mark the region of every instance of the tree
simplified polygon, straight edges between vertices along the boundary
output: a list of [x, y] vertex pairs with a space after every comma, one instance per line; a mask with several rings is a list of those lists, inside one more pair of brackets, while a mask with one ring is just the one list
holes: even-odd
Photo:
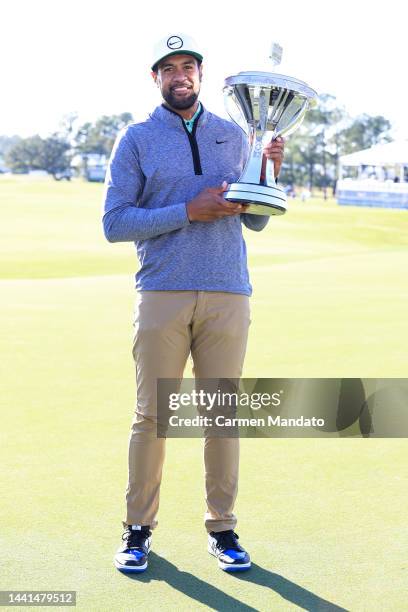
[[22, 139], [9, 149], [5, 157], [6, 163], [14, 173], [25, 173], [31, 170], [40, 169], [40, 157], [42, 144], [42, 140], [39, 134], [28, 138]]
[[93, 124], [89, 122], [82, 125], [78, 130], [74, 139], [77, 152], [85, 155], [92, 153], [109, 156], [110, 154], [118, 132], [133, 119], [131, 113], [125, 112], [118, 115], [102, 116]]
[[328, 185], [335, 179], [335, 153], [332, 146], [331, 139], [333, 135], [344, 120], [346, 111], [337, 106], [335, 98], [328, 94], [323, 94], [319, 97], [317, 106], [307, 111], [304, 122], [296, 132], [289, 137], [285, 149], [285, 162], [283, 170], [283, 180], [302, 185], [308, 184], [309, 190], [316, 186], [323, 188], [325, 198]]
[[390, 122], [384, 116], [371, 116], [364, 114], [354, 119], [352, 123], [340, 132], [339, 136], [342, 150], [342, 155], [369, 148], [374, 145], [391, 141], [390, 131], [392, 127]]
[[10, 149], [18, 143], [21, 139], [21, 137], [16, 135], [10, 136], [4, 135], [0, 135], [0, 156], [5, 156]]
[[285, 149], [285, 160], [282, 170], [282, 178], [283, 182], [301, 185], [307, 184], [310, 189], [316, 186], [322, 188], [325, 196], [327, 188], [331, 183], [334, 191], [337, 178], [339, 156], [348, 153], [368, 148], [374, 144], [391, 141], [390, 131], [392, 126], [389, 121], [382, 116], [370, 116], [366, 114], [353, 119], [348, 116], [344, 108], [338, 106], [334, 97], [328, 94], [324, 94], [319, 97], [317, 106], [309, 110], [306, 114], [304, 122], [296, 132], [288, 138]]
[[132, 121], [132, 114], [125, 112], [118, 115], [102, 116], [93, 124], [89, 122], [78, 128], [75, 127], [78, 117], [76, 113], [70, 113], [64, 116], [57, 131], [47, 138], [43, 139], [38, 135], [23, 139], [14, 136], [13, 142], [6, 141], [4, 136], [0, 141], [0, 145], [7, 143], [6, 162], [13, 172], [27, 172], [31, 170], [43, 170], [49, 173], [57, 180], [70, 177], [70, 166], [73, 154], [78, 153], [82, 155], [86, 165], [86, 155], [94, 153], [109, 156], [118, 132], [127, 124]]
[[62, 178], [70, 178], [70, 165], [72, 157], [69, 154], [70, 148], [70, 144], [56, 135], [54, 135], [43, 140], [40, 157], [40, 164], [42, 169], [43, 169], [53, 176], [54, 179], [59, 180]]
[[70, 149], [70, 144], [56, 135], [43, 139], [38, 135], [36, 135], [25, 139], [22, 139], [11, 148], [6, 155], [6, 161], [12, 171], [17, 173], [26, 172], [33, 170], [44, 170], [53, 176], [53, 178], [58, 180], [62, 174], [68, 175], [71, 159], [68, 153]]

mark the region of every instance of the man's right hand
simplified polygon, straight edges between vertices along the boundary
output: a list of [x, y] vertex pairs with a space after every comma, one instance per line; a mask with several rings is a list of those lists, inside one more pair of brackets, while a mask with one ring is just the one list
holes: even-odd
[[197, 197], [190, 201], [187, 205], [187, 212], [190, 222], [197, 221], [210, 222], [223, 217], [236, 215], [246, 211], [247, 206], [234, 202], [228, 202], [222, 197], [222, 193], [226, 191], [229, 186], [224, 181], [221, 187], [212, 188], [208, 188], [199, 193]]

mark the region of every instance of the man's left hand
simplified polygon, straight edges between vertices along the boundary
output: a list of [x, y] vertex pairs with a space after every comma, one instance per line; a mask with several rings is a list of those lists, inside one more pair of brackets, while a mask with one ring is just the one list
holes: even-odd
[[278, 138], [267, 144], [264, 149], [263, 152], [266, 158], [272, 160], [274, 163], [274, 175], [276, 178], [279, 174], [284, 157], [284, 146], [285, 142], [282, 137], [278, 137]]

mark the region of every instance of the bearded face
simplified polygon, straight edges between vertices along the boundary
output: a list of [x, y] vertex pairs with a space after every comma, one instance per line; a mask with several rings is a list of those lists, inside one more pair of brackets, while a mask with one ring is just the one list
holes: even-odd
[[157, 73], [153, 73], [156, 83], [159, 87], [163, 98], [170, 107], [176, 110], [184, 110], [193, 106], [199, 97], [202, 74], [201, 67], [198, 62], [194, 57], [183, 54], [177, 54], [164, 59], [158, 66]]

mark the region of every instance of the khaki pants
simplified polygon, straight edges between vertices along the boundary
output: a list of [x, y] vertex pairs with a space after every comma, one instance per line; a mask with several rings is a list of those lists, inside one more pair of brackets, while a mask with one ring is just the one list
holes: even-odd
[[[126, 494], [127, 514], [123, 524], [134, 524], [156, 526], [159, 503], [159, 495], [165, 451], [165, 438], [157, 438], [157, 378], [182, 378], [187, 359], [191, 351], [195, 378], [240, 378], [246, 349], [248, 330], [250, 322], [249, 299], [246, 295], [218, 292], [188, 291], [144, 291], [137, 294], [135, 312], [133, 354], [136, 368], [137, 402], [129, 440], [129, 478]], [[239, 460], [239, 439], [207, 437], [204, 444], [205, 477], [207, 510], [205, 516], [206, 531], [221, 531], [234, 528], [236, 524], [233, 508], [237, 493]]]

